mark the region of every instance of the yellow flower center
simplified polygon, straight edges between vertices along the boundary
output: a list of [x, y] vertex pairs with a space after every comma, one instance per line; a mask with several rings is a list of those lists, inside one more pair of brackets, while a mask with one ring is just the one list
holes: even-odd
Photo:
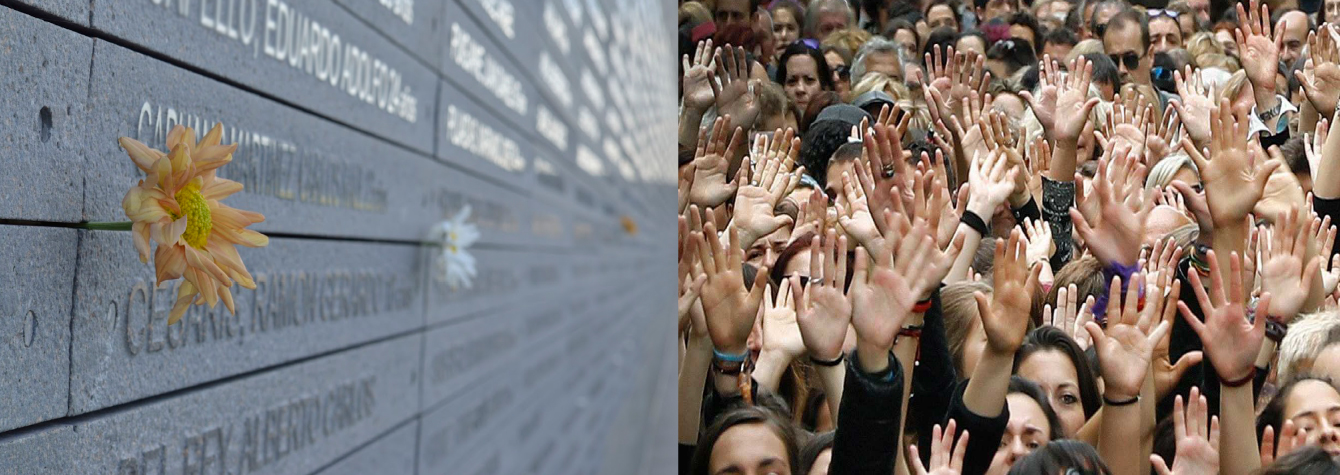
[[183, 237], [187, 244], [197, 249], [204, 249], [207, 242], [207, 238], [212, 229], [212, 217], [206, 200], [200, 192], [200, 186], [195, 183], [189, 183], [176, 193], [174, 197], [188, 221]]

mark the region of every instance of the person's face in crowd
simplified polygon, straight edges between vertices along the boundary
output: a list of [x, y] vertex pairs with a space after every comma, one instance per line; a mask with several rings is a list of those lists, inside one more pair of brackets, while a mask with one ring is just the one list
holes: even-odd
[[[816, 458], [807, 475], [828, 475], [829, 471], [828, 470], [831, 460], [832, 448], [822, 450]], [[823, 429], [816, 432], [825, 432]]]
[[773, 26], [772, 31], [774, 40], [779, 50], [795, 41], [799, 38], [800, 30], [800, 26], [799, 19], [795, 18], [790, 9], [784, 8], [779, 8], [772, 13], [772, 20]]
[[[959, 26], [951, 7], [945, 4], [937, 4], [930, 7], [926, 15], [926, 20], [931, 29], [944, 28], [949, 28], [955, 31], [959, 31]], [[1340, 0], [1334, 0], [1339, 3]]]
[[761, 423], [737, 424], [721, 434], [713, 446], [709, 464], [709, 473], [715, 475], [762, 475], [771, 474], [790, 475], [790, 463], [784, 441], [766, 425]]
[[990, 20], [1007, 16], [1015, 12], [1016, 8], [1014, 0], [988, 0], [986, 6], [977, 10], [980, 18], [984, 19], [983, 23]]
[[1305, 380], [1294, 386], [1285, 403], [1283, 413], [1286, 420], [1291, 420], [1296, 427], [1307, 432], [1307, 441], [1309, 445], [1316, 445], [1327, 451], [1333, 457], [1340, 456], [1340, 393], [1331, 385], [1321, 380]]
[[865, 67], [867, 72], [875, 72], [882, 73], [897, 81], [902, 81], [903, 75], [902, 67], [897, 54], [890, 52], [885, 53], [877, 52], [873, 52], [865, 56]]
[[986, 50], [986, 46], [984, 42], [980, 37], [974, 36], [966, 36], [957, 40], [955, 44], [956, 51], [963, 52], [974, 52], [978, 54], [985, 54]]
[[1307, 39], [1308, 29], [1308, 19], [1305, 14], [1300, 11], [1291, 11], [1280, 17], [1280, 25], [1276, 25], [1283, 30], [1283, 47], [1279, 53], [1279, 60], [1285, 64], [1292, 65], [1300, 55]]
[[763, 131], [771, 131], [779, 129], [784, 130], [788, 128], [794, 129], [798, 129], [797, 122], [793, 110], [787, 109], [778, 114], [761, 118], [758, 126], [758, 130]]
[[1179, 24], [1171, 18], [1166, 16], [1161, 16], [1150, 19], [1149, 24], [1151, 47], [1153, 53], [1165, 52], [1172, 49], [1181, 48], [1183, 44], [1183, 36]]
[[1328, 378], [1332, 381], [1340, 380], [1340, 344], [1332, 344], [1323, 348], [1316, 356], [1308, 373], [1315, 376]]
[[987, 471], [988, 475], [1005, 475], [1014, 463], [1048, 442], [1051, 430], [1044, 412], [1038, 403], [1026, 395], [1018, 393], [1010, 393], [1006, 398], [1010, 417], [1000, 444]]
[[1115, 5], [1098, 5], [1102, 8], [1097, 9], [1093, 16], [1089, 17], [1095, 19], [1098, 25], [1107, 25], [1111, 18], [1120, 12], [1121, 8]]
[[1210, 0], [1188, 0], [1187, 4], [1195, 14], [1196, 19], [1200, 22], [1208, 24], [1210, 21]]
[[1178, 17], [1177, 21], [1184, 41], [1189, 40], [1194, 33], [1198, 31], [1195, 15], [1190, 14], [1183, 14]]
[[749, 0], [718, 0], [716, 3], [715, 19], [718, 29], [722, 28], [729, 25], [748, 25], [750, 19], [749, 4]]
[[825, 192], [827, 196], [834, 197], [837, 203], [846, 206], [845, 193], [842, 192], [843, 188], [842, 176], [845, 172], [854, 180], [856, 176], [855, 168], [856, 160], [830, 160], [826, 176]]
[[1105, 32], [1103, 39], [1105, 52], [1117, 65], [1123, 83], [1133, 83], [1143, 85], [1149, 85], [1151, 81], [1150, 72], [1152, 65], [1152, 55], [1146, 47], [1141, 44], [1140, 27], [1132, 22], [1116, 28], [1108, 28]]
[[1226, 54], [1234, 57], [1238, 57], [1237, 46], [1232, 31], [1225, 29], [1220, 29], [1213, 34], [1215, 38], [1224, 49]]
[[1044, 46], [1043, 51], [1043, 55], [1050, 55], [1051, 58], [1056, 59], [1065, 59], [1073, 48], [1073, 45], [1047, 42]]
[[775, 58], [780, 49], [773, 35], [774, 27], [771, 14], [764, 10], [760, 10], [755, 14], [755, 18], [752, 24], [752, 28], [755, 38], [759, 39], [753, 52], [756, 58]]
[[833, 32], [848, 27], [848, 16], [844, 13], [838, 12], [819, 13], [815, 28], [816, 39], [821, 40]]
[[985, 62], [985, 66], [990, 73], [992, 78], [1007, 78], [1010, 76], [1007, 65], [1003, 60], [991, 59], [987, 59]]
[[745, 263], [752, 265], [756, 268], [771, 267], [776, 261], [778, 255], [788, 243], [792, 230], [792, 226], [783, 226], [776, 231], [758, 240], [747, 250]]
[[1076, 434], [1086, 420], [1083, 407], [1076, 368], [1069, 358], [1061, 351], [1048, 349], [1034, 352], [1019, 363], [1018, 375], [1039, 385], [1047, 395], [1049, 401], [1056, 412], [1066, 434]]
[[902, 46], [903, 50], [909, 53], [919, 51], [921, 50], [918, 44], [915, 32], [909, 29], [900, 29], [894, 33], [892, 40]]
[[820, 91], [821, 87], [817, 71], [817, 65], [811, 56], [803, 54], [797, 54], [788, 58], [786, 66], [787, 70], [784, 86], [784, 91], [800, 111], [805, 110], [811, 98]]
[[1005, 113], [1007, 117], [1016, 118], [1024, 117], [1025, 107], [1024, 101], [1019, 96], [1012, 93], [1003, 92], [993, 99], [992, 109], [998, 111]]
[[1010, 25], [1008, 30], [1011, 37], [1022, 39], [1028, 41], [1030, 45], [1037, 45], [1038, 38], [1034, 34], [1033, 30], [1025, 26], [1017, 24]]
[[1169, 233], [1185, 225], [1193, 224], [1191, 218], [1172, 206], [1164, 205], [1157, 205], [1150, 213], [1147, 219], [1146, 230], [1141, 244], [1151, 249], [1159, 240], [1166, 240]]
[[1326, 23], [1335, 23], [1340, 22], [1340, 0], [1326, 0], [1323, 2], [1324, 8], [1324, 18]]

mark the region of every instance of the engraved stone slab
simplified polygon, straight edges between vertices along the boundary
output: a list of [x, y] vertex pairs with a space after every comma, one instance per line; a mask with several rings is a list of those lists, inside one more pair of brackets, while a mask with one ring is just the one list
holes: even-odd
[[40, 10], [48, 14], [57, 16], [64, 20], [69, 21], [85, 27], [89, 24], [90, 9], [89, 2], [85, 0], [18, 0], [18, 3]]
[[413, 418], [411, 421], [394, 430], [390, 434], [384, 435], [329, 467], [320, 471], [316, 475], [361, 475], [378, 473], [397, 474], [409, 474], [415, 471], [415, 453], [419, 428], [419, 421]]
[[157, 150], [166, 150], [166, 134], [177, 124], [190, 126], [202, 137], [216, 122], [224, 124], [224, 144], [239, 144], [231, 163], [219, 170], [219, 176], [241, 182], [245, 190], [226, 199], [227, 205], [264, 214], [267, 220], [252, 227], [258, 231], [331, 236], [415, 240], [422, 239], [435, 220], [427, 189], [456, 181], [456, 172], [432, 160], [364, 134], [115, 45], [100, 41], [96, 46], [92, 99], [99, 119], [89, 126], [91, 153], [84, 213], [93, 221], [125, 220], [121, 202], [126, 190], [145, 177], [115, 140], [121, 136], [134, 138]]
[[496, 445], [491, 437], [505, 427], [506, 420], [515, 419], [515, 410], [527, 399], [535, 398], [535, 394], [520, 392], [516, 387], [518, 378], [493, 377], [468, 387], [465, 392], [425, 412], [422, 417], [422, 431], [419, 443], [419, 473], [457, 473], [456, 467], [478, 463], [483, 449], [490, 445]]
[[0, 274], [4, 283], [0, 287], [0, 402], [0, 432], [65, 415], [68, 408], [69, 366], [69, 323], [75, 271], [76, 231], [70, 229], [0, 225]]
[[[85, 145], [82, 131], [86, 121], [81, 120], [86, 109], [89, 67], [93, 40], [6, 7], [0, 7], [0, 51], [4, 52], [0, 66], [0, 124], [4, 125], [0, 138], [0, 218], [73, 222], [79, 221], [83, 183], [77, 171], [84, 166]], [[65, 3], [51, 3], [51, 9], [64, 9]], [[86, 18], [87, 2], [83, 2]]]
[[330, 8], [329, 0], [228, 0], [170, 1], [132, 0], [93, 2], [93, 27], [147, 48], [394, 141], [425, 152], [432, 152], [436, 74], [342, 8]]
[[437, 158], [498, 180], [518, 185], [528, 182], [530, 151], [531, 144], [527, 135], [516, 132], [516, 127], [506, 123], [468, 97], [472, 93], [456, 89], [448, 83], [443, 82], [439, 105]]
[[431, 406], [458, 392], [475, 384], [480, 377], [496, 376], [504, 365], [510, 365], [523, 352], [514, 307], [508, 307], [477, 317], [436, 328], [426, 333], [423, 363], [423, 400], [425, 405]]
[[341, 348], [420, 327], [423, 323], [420, 264], [416, 246], [273, 238], [267, 248], [239, 250], [258, 286], [254, 291], [233, 286], [237, 313], [231, 315], [222, 304], [213, 309], [194, 305], [177, 324], [165, 325], [180, 279], [155, 288], [153, 266], [139, 263], [129, 232], [85, 232], [81, 237], [73, 328], [71, 412], [77, 414]]
[[0, 466], [17, 467], [25, 473], [102, 474], [177, 474], [310, 473], [413, 416], [418, 405], [417, 364], [421, 335], [410, 335], [365, 346], [132, 407], [114, 410], [74, 424], [61, 424], [50, 429], [0, 439]]
[[[518, 30], [530, 30], [521, 19], [529, 15], [515, 13], [511, 0], [482, 0], [489, 8], [480, 8], [477, 0], [464, 0], [479, 9], [493, 12], [493, 16], [485, 15], [476, 23], [455, 0], [446, 0], [442, 29], [442, 70], [449, 81], [454, 84], [461, 95], [470, 96], [498, 116], [529, 133], [533, 125], [535, 94], [530, 78], [524, 74], [500, 44], [485, 29], [503, 24], [516, 35]], [[507, 44], [532, 50], [537, 44], [526, 40], [530, 33], [519, 33], [525, 43], [519, 43], [512, 39], [504, 40]], [[450, 94], [444, 86], [443, 95]]]
[[441, 51], [443, 47], [442, 34], [444, 9], [441, 0], [335, 0], [355, 15], [371, 24], [375, 29], [385, 35], [412, 55], [436, 69], [440, 67]]
[[427, 290], [427, 322], [429, 326], [458, 319], [505, 305], [515, 296], [524, 294], [528, 288], [528, 263], [533, 261], [533, 254], [482, 248], [470, 250], [476, 261], [476, 275], [471, 288], [452, 289], [442, 280], [435, 278], [428, 279]]

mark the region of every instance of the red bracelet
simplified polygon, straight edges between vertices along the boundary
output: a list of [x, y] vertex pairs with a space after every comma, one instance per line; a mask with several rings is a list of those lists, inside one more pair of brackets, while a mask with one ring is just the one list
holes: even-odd
[[912, 313], [925, 313], [931, 308], [933, 303], [931, 299], [926, 300], [917, 302], [911, 309]]
[[1254, 365], [1250, 372], [1243, 377], [1237, 380], [1229, 381], [1221, 379], [1221, 386], [1231, 388], [1241, 387], [1242, 386], [1252, 382], [1256, 374], [1256, 369]]

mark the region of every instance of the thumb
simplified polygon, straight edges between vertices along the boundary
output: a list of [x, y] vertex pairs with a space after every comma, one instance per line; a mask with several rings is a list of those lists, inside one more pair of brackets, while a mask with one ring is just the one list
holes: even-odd
[[1281, 164], [1279, 161], [1271, 160], [1267, 160], [1256, 172], [1253, 180], [1253, 184], [1257, 193], [1263, 193], [1265, 187], [1269, 179], [1274, 172]]
[[772, 223], [774, 231], [783, 227], [791, 225], [795, 222], [789, 215], [781, 215], [773, 218]]
[[1150, 454], [1150, 461], [1158, 475], [1173, 475], [1171, 471], [1162, 457], [1156, 454]]
[[1084, 328], [1091, 338], [1092, 344], [1100, 358], [1101, 359], [1102, 352], [1107, 343], [1104, 338], [1103, 331], [1099, 325], [1091, 320], [1085, 323]]
[[1183, 355], [1172, 367], [1172, 373], [1175, 379], [1180, 380], [1186, 372], [1188, 370], [1203, 361], [1203, 351], [1191, 351]]
[[1020, 92], [1020, 94], [1025, 100], [1027, 102], [1031, 109], [1037, 109], [1039, 108], [1033, 96], [1030, 91], [1025, 90]]

